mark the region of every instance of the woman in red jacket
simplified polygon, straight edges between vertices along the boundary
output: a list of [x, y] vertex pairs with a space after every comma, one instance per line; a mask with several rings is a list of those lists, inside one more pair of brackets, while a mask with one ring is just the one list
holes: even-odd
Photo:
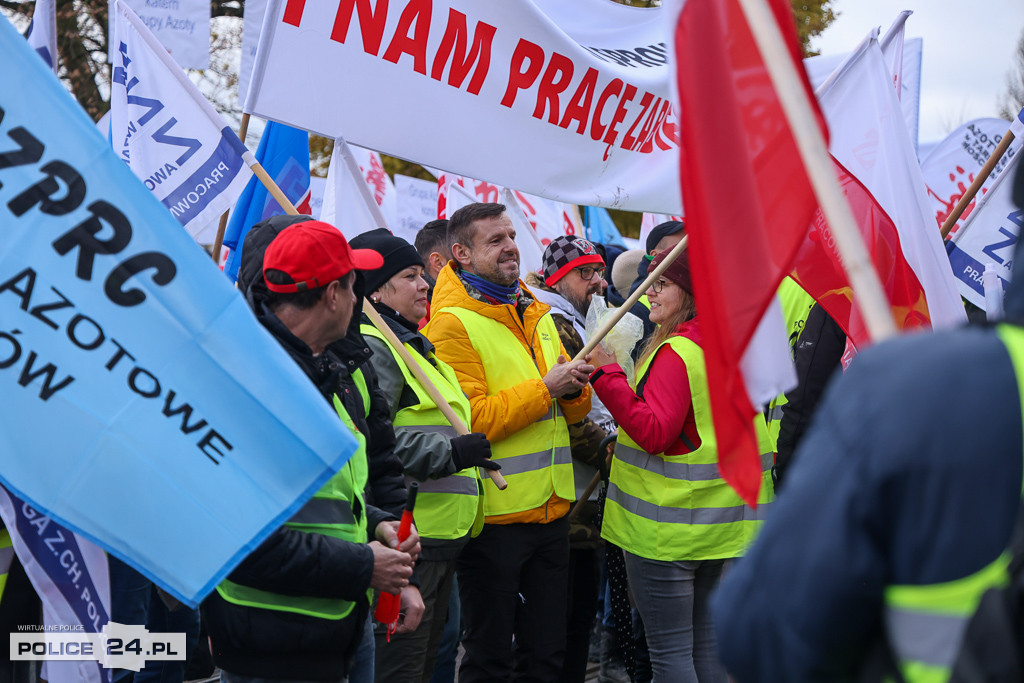
[[[612, 468], [602, 536], [623, 548], [630, 585], [646, 629], [655, 681], [727, 681], [726, 673], [718, 659], [707, 602], [728, 559], [741, 555], [757, 528], [756, 513], [752, 513], [719, 475], [700, 332], [695, 315], [688, 258], [684, 251], [648, 291], [652, 321], [659, 326], [644, 347], [637, 365], [636, 381], [633, 385], [611, 355], [599, 345], [590, 358], [598, 369], [590, 381], [620, 427]], [[651, 265], [652, 270], [666, 255], [660, 254]]]

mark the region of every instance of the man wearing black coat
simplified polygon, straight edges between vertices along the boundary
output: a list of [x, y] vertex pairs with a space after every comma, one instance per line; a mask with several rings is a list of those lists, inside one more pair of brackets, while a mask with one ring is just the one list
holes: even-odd
[[[276, 531], [244, 561], [202, 605], [215, 661], [224, 671], [224, 681], [245, 681], [255, 678], [344, 681], [352, 657], [363, 638], [368, 610], [367, 589], [406, 592], [419, 545], [416, 533], [399, 546], [395, 516], [406, 500], [400, 464], [390, 451], [395, 436], [386, 412], [374, 411], [375, 380], [360, 371], [369, 353], [361, 339], [350, 335], [352, 320], [358, 326], [358, 269], [378, 267], [380, 256], [369, 250], [351, 250], [337, 229], [304, 217], [277, 217], [254, 228], [246, 238], [239, 281], [258, 319], [277, 340], [333, 407], [338, 400], [355, 430], [367, 438], [366, 450], [352, 459], [363, 458], [368, 472], [365, 496], [350, 492], [347, 500], [330, 499], [329, 513], [339, 517], [321, 524], [350, 525], [349, 519], [365, 519], [367, 537], [347, 539], [287, 524]], [[339, 603], [353, 605], [342, 618], [322, 616]], [[317, 599], [328, 602], [328, 608], [306, 606]], [[335, 513], [338, 503], [345, 503], [348, 511]], [[260, 599], [247, 599], [250, 592], [259, 591]]]

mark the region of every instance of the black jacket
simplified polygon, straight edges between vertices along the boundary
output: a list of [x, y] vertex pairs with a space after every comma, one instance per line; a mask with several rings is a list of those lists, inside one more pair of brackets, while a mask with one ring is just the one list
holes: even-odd
[[[228, 671], [244, 675], [306, 679], [337, 679], [345, 674], [350, 659], [362, 637], [369, 607], [366, 596], [373, 570], [372, 550], [364, 543], [352, 543], [318, 534], [309, 534], [281, 526], [228, 576], [233, 582], [286, 595], [312, 595], [353, 600], [357, 606], [347, 618], [335, 621], [280, 611], [243, 607], [227, 602], [215, 591], [203, 604], [203, 615], [212, 642], [215, 664]], [[379, 522], [395, 518], [406, 502], [400, 463], [392, 452], [394, 434], [383, 398], [376, 396], [376, 382], [366, 345], [357, 332], [334, 344], [318, 357], [266, 307], [266, 290], [262, 278], [262, 254], [275, 234], [298, 220], [294, 217], [276, 217], [253, 228], [247, 237], [238, 281], [260, 322], [278, 341], [330, 404], [337, 395], [357, 428], [367, 436], [368, 480], [365, 511], [370, 538]], [[372, 401], [368, 416], [351, 373], [358, 367], [364, 372]]]
[[829, 382], [841, 365], [847, 339], [841, 327], [827, 314], [822, 306], [816, 303], [811, 309], [794, 349], [794, 359], [798, 381], [797, 387], [786, 393], [787, 403], [782, 406], [782, 416], [777, 444], [777, 458], [774, 471], [776, 492], [780, 490], [786, 472], [792, 464], [794, 452], [811, 422], [813, 416]]

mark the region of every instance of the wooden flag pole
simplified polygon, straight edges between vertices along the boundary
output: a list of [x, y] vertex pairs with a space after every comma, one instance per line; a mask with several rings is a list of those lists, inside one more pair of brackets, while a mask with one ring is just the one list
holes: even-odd
[[[363, 309], [366, 313], [375, 327], [384, 335], [388, 342], [398, 353], [407, 367], [412, 373], [459, 435], [469, 434], [470, 430], [455, 413], [449, 404], [443, 397], [405, 347], [398, 339], [388, 324], [384, 321], [368, 299], [364, 299]], [[499, 490], [507, 489], [507, 483], [498, 471], [488, 469], [487, 473]]]
[[947, 217], [940, 229], [941, 238], [945, 239], [966, 208], [980, 190], [981, 187], [988, 178], [996, 165], [1002, 157], [1015, 137], [1011, 129], [1004, 134], [1001, 141], [980, 170], [978, 175], [962, 196], [951, 213]]
[[862, 312], [868, 332], [875, 342], [897, 334], [890, 306], [851, 212], [836, 178], [836, 174], [816, 117], [808, 102], [803, 84], [792, 66], [792, 61], [783, 37], [765, 0], [738, 0], [743, 11], [778, 96], [820, 206], [834, 237], [854, 295], [854, 302]]
[[[394, 333], [373, 307], [369, 299], [364, 299], [363, 309], [375, 327], [381, 332], [403, 360], [407, 367], [418, 380], [459, 435], [471, 433], [454, 412], [416, 362], [397, 338]], [[255, 163], [252, 168], [268, 190], [279, 202], [289, 215], [298, 215], [298, 211], [259, 164]], [[507, 483], [498, 471], [487, 470], [488, 474], [500, 491], [507, 487]]]
[[[219, 223], [212, 252], [212, 256], [215, 263], [219, 264], [220, 252], [223, 244], [223, 240], [230, 211], [230, 209], [222, 214]], [[247, 131], [250, 118], [250, 114], [243, 113], [238, 135], [243, 144], [247, 135]]]
[[686, 248], [688, 243], [688, 235], [684, 235], [681, 241], [670, 250], [664, 259], [633, 292], [626, 300], [600, 327], [590, 338], [578, 354], [574, 357], [572, 361], [581, 360], [587, 356], [608, 333], [626, 314], [639, 299]]

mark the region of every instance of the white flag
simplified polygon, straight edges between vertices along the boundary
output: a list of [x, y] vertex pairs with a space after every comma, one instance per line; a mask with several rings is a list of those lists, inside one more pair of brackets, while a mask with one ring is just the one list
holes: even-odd
[[[74, 632], [99, 633], [110, 619], [111, 606], [107, 556], [101, 548], [58, 523], [0, 487], [0, 517], [10, 535], [14, 550], [42, 603], [45, 625], [57, 632]], [[111, 669], [105, 669], [97, 660], [77, 661], [46, 661], [46, 679], [52, 683], [98, 683], [110, 681]]]
[[111, 112], [111, 142], [113, 149], [199, 243], [211, 243], [210, 227], [216, 218], [235, 203], [252, 174], [249, 168], [256, 161], [238, 138], [130, 8], [120, 0], [114, 0], [111, 6], [111, 43], [117, 48], [112, 77]]
[[33, 16], [26, 37], [30, 45], [56, 74], [58, 73], [57, 59], [58, 57], [56, 39], [56, 19], [55, 0], [36, 0]]
[[336, 138], [328, 173], [320, 217], [321, 220], [335, 226], [349, 239], [368, 231], [382, 227], [392, 229], [376, 201], [370, 188], [365, 181], [352, 149], [343, 138]]
[[387, 224], [395, 234], [411, 241], [408, 235], [399, 235], [397, 224], [397, 191], [391, 179], [383, 167], [383, 160], [378, 152], [351, 145], [348, 145], [357, 163], [364, 181], [369, 188], [374, 200], [380, 208]]
[[925, 292], [932, 327], [936, 329], [952, 327], [966, 321], [955, 280], [928, 202], [923, 176], [901, 112], [900, 102], [892, 85], [892, 77], [877, 40], [877, 31], [873, 31], [816, 93], [830, 129], [830, 151], [835, 158], [866, 187], [896, 226], [904, 255]]
[[[901, 109], [908, 133], [916, 151], [918, 138], [922, 48], [923, 44], [921, 38], [904, 39], [905, 24], [911, 13], [905, 10], [899, 14], [879, 42], [885, 57], [885, 62], [897, 91]], [[824, 85], [831, 75], [850, 58], [850, 54], [816, 56], [804, 59], [804, 65], [813, 88], [817, 89]]]

